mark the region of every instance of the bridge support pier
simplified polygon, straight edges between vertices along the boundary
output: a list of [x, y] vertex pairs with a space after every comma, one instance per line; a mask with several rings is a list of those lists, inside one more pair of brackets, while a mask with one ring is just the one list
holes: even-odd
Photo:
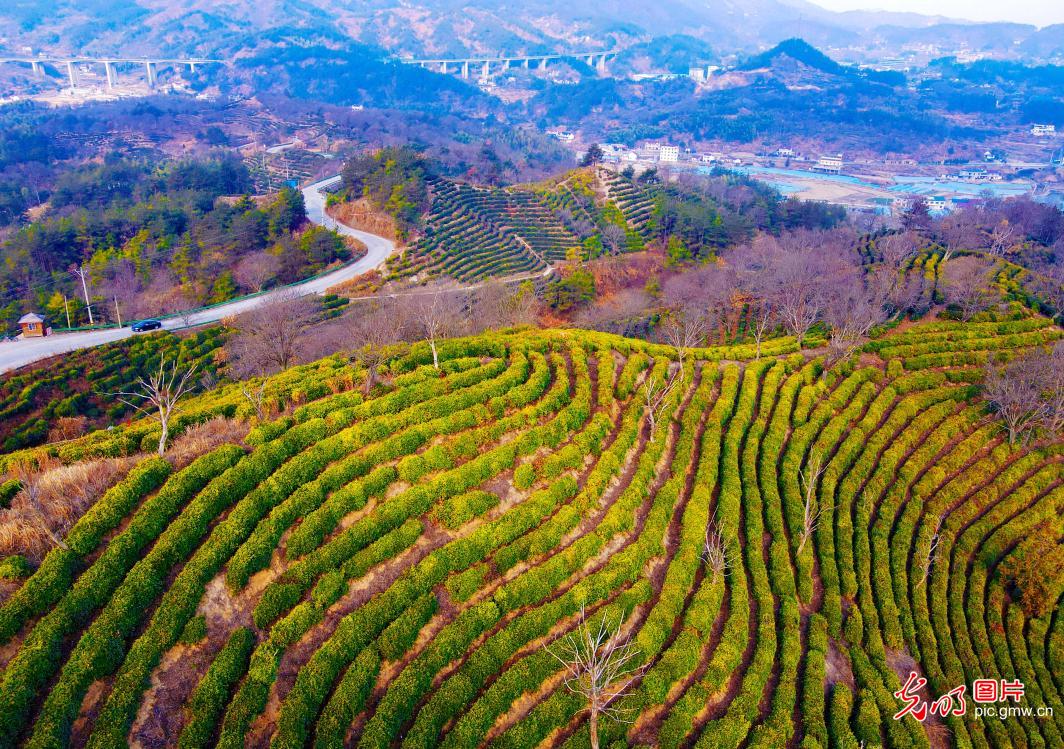
[[539, 69], [544, 71], [547, 69], [548, 65], [548, 59], [544, 57], [541, 61], [540, 64]]
[[108, 88], [113, 90], [117, 84], [117, 72], [115, 62], [105, 61], [104, 64], [106, 75]]
[[31, 70], [33, 74], [39, 76], [43, 77], [45, 74], [44, 68], [42, 63], [35, 61], [31, 61]]
[[489, 62], [485, 60], [483, 63], [482, 74], [482, 79], [488, 79], [490, 75], [490, 66]]
[[157, 79], [157, 73], [156, 64], [150, 61], [145, 61], [145, 69], [148, 86], [153, 89], [156, 85]]
[[596, 68], [600, 73], [604, 73], [606, 70], [607, 56], [606, 54], [602, 54], [597, 63]]
[[522, 66], [525, 70], [529, 68], [529, 60], [526, 58], [522, 60]]
[[73, 61], [67, 61], [66, 65], [70, 87], [72, 90], [77, 88], [77, 75], [75, 65]]
[[468, 79], [470, 74], [469, 64], [468, 60], [462, 63], [461, 70], [461, 77], [464, 79]]

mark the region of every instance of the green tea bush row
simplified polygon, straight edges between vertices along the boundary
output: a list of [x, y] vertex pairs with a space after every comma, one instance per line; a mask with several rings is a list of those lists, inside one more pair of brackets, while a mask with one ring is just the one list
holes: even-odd
[[[206, 586], [274, 504], [307, 480], [311, 466], [297, 464], [295, 470], [279, 470], [286, 461], [321, 440], [329, 431], [323, 420], [312, 420], [286, 431], [279, 439], [260, 447], [210, 485], [197, 499], [203, 507], [231, 507], [225, 518], [215, 525], [207, 538], [185, 564], [161, 599], [143, 632], [133, 643], [114, 680], [114, 687], [102, 709], [89, 743], [95, 749], [122, 744], [136, 711], [150, 674], [164, 652], [172, 646], [195, 611]], [[185, 528], [170, 526], [179, 535]], [[192, 540], [187, 536], [179, 540], [184, 544]], [[192, 535], [199, 535], [193, 527]]]
[[216, 656], [191, 694], [185, 707], [186, 722], [178, 738], [177, 746], [181, 749], [197, 749], [211, 745], [216, 725], [235, 685], [246, 669], [249, 657], [255, 642], [254, 632], [248, 628], [242, 627], [236, 629]]
[[[37, 719], [29, 744], [40, 745], [38, 737], [65, 741], [93, 675], [114, 667], [105, 656], [115, 652], [111, 641], [130, 629], [166, 578], [161, 566], [179, 562], [183, 548], [179, 544], [185, 531], [192, 532], [205, 521], [194, 515], [209, 483], [221, 483], [217, 477], [245, 454], [237, 446], [225, 445], [201, 457], [167, 481], [159, 491], [144, 502], [124, 530], [109, 543], [94, 564], [80, 577], [51, 611], [33, 629], [3, 675], [2, 694], [9, 709], [3, 713], [3, 734], [10, 737], [20, 728], [15, 722], [31, 701], [34, 693], [61, 666], [59, 644], [84, 626], [97, 608], [103, 607], [74, 648]], [[105, 526], [106, 509], [102, 509], [86, 528]], [[89, 541], [94, 534], [88, 530], [80, 540]], [[156, 542], [146, 556], [143, 551], [152, 540]], [[207, 520], [213, 505], [203, 511]]]

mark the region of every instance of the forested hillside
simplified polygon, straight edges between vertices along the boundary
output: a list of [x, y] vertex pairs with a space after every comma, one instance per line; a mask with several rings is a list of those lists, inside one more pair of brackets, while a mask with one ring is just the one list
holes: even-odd
[[[57, 327], [75, 326], [89, 324], [85, 296], [94, 304], [93, 322], [128, 320], [224, 301], [237, 295], [300, 280], [352, 254], [336, 233], [307, 226], [302, 195], [289, 186], [260, 201], [249, 197], [252, 187], [246, 167], [228, 155], [209, 160], [169, 162], [157, 167], [146, 161], [111, 158], [73, 168], [59, 175], [42, 215], [0, 243], [0, 322], [8, 327], [27, 310], [42, 312]], [[85, 288], [71, 270], [85, 271]]]

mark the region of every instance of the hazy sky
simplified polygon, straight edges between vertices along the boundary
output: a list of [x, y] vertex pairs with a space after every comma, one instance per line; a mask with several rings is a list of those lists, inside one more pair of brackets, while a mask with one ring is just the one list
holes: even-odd
[[1064, 0], [1013, 0], [1007, 4], [997, 0], [938, 0], [932, 3], [925, 0], [812, 0], [818, 5], [833, 10], [876, 10], [905, 11], [979, 21], [1005, 21], [1029, 23], [1041, 26], [1064, 22]]

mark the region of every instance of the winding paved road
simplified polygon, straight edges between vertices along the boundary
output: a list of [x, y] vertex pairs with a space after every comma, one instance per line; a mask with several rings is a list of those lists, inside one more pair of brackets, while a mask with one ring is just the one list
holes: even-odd
[[[289, 289], [301, 295], [320, 294], [330, 287], [382, 265], [395, 249], [395, 243], [383, 237], [352, 228], [333, 219], [325, 213], [325, 195], [323, 189], [340, 181], [339, 175], [312, 184], [302, 189], [308, 220], [359, 240], [367, 246], [367, 254], [360, 259], [319, 277], [288, 287], [251, 298], [240, 299], [183, 316], [171, 317], [163, 320], [163, 328], [172, 330], [186, 327], [186, 323], [191, 326], [214, 322], [249, 310], [271, 296]], [[51, 356], [122, 339], [134, 335], [127, 326], [119, 329], [57, 334], [46, 337], [0, 343], [0, 374]]]

